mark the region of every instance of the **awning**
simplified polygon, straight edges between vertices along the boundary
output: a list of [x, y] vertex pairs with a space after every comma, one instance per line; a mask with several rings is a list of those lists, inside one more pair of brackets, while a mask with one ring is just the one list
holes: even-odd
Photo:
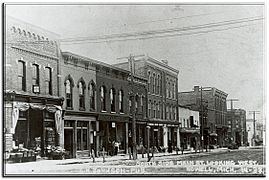
[[211, 133], [208, 135], [213, 136], [219, 136], [215, 133]]
[[197, 134], [200, 134], [200, 129], [181, 129], [180, 132], [183, 133]]
[[71, 120], [86, 121], [96, 121], [96, 117], [94, 116], [64, 116], [64, 120]]

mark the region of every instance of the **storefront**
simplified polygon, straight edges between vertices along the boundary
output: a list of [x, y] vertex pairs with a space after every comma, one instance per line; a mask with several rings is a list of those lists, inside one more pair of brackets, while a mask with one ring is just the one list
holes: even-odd
[[184, 128], [183, 127], [180, 131], [181, 143], [182, 141], [181, 146], [184, 145], [184, 149], [192, 149], [196, 150], [199, 149], [200, 145], [200, 129]]
[[[34, 102], [32, 103], [16, 101], [8, 102], [7, 100], [5, 103], [5, 138], [5, 151], [10, 152], [15, 149], [24, 148], [35, 151], [41, 156], [47, 156], [48, 151], [46, 151], [52, 147], [60, 146], [63, 147], [63, 131], [62, 110], [61, 106], [53, 104], [49, 101], [46, 100], [42, 103]], [[58, 103], [55, 104], [60, 104], [61, 99]]]
[[68, 156], [71, 158], [86, 156], [90, 156], [92, 152], [93, 149], [95, 153], [97, 156], [97, 152], [98, 140], [97, 135], [98, 125], [96, 121], [96, 117], [94, 116], [87, 116], [69, 115], [65, 115], [64, 118], [64, 147]]
[[130, 128], [131, 128], [131, 124], [129, 124], [129, 116], [125, 115], [109, 114], [99, 114], [98, 119], [98, 121], [100, 126], [100, 130], [98, 133], [100, 137], [100, 141], [99, 150], [101, 151], [104, 149], [110, 155], [115, 155], [114, 146], [116, 141], [119, 145], [118, 150], [118, 153], [127, 153], [128, 146], [129, 141], [129, 137], [131, 137], [131, 133]]

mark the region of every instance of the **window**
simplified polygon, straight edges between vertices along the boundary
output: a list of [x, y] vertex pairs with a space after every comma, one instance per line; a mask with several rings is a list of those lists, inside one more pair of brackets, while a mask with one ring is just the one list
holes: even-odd
[[104, 86], [101, 86], [100, 92], [101, 90], [100, 94], [101, 92], [101, 111], [106, 111], [106, 95], [105, 97], [106, 90]]
[[135, 111], [137, 114], [138, 110], [138, 104], [139, 98], [137, 94], [135, 97]]
[[111, 112], [115, 112], [115, 90], [116, 89], [112, 88], [110, 90], [110, 100], [111, 108]]
[[173, 112], [172, 108], [173, 109], [172, 105], [170, 108], [169, 119], [172, 120], [173, 118], [172, 119]]
[[132, 114], [132, 101], [130, 96], [129, 101], [129, 113]]
[[45, 94], [53, 95], [52, 94], [52, 80], [51, 75], [52, 77], [51, 73], [51, 69], [50, 67], [46, 67], [45, 70]]
[[19, 90], [21, 90], [26, 91], [26, 71], [25, 62], [21, 61], [18, 61], [18, 84]]
[[158, 108], [160, 108], [158, 103], [156, 103], [156, 118], [160, 118], [160, 109]]
[[151, 100], [149, 100], [148, 107], [148, 116], [150, 119], [151, 115]]
[[80, 81], [78, 85], [79, 93], [79, 109], [81, 110], [85, 110], [85, 83], [82, 81]]
[[32, 81], [33, 89], [33, 93], [39, 93], [39, 89], [40, 91], [39, 86], [39, 66], [37, 64], [33, 64], [32, 73]]
[[153, 107], [153, 118], [156, 118], [156, 102], [154, 100]]
[[177, 110], [175, 106], [174, 111], [174, 120], [178, 119], [177, 118]]
[[86, 122], [79, 122], [78, 120], [77, 125], [77, 150], [87, 150], [89, 149], [88, 134], [88, 123]]
[[89, 90], [90, 104], [90, 110], [95, 110], [95, 86], [94, 82], [91, 82], [89, 86]]
[[122, 114], [124, 112], [123, 109], [123, 92], [121, 89], [119, 92], [119, 110]]
[[169, 106], [166, 106], [166, 119], [169, 119]]
[[156, 94], [160, 94], [160, 74], [159, 76], [158, 74], [157, 79], [156, 86], [157, 84], [156, 90]]
[[66, 98], [66, 105], [67, 109], [68, 109], [72, 108], [72, 87], [71, 82], [68, 78], [65, 83]]
[[155, 93], [156, 93], [156, 77], [154, 72], [153, 75], [153, 80], [152, 84], [153, 82], [152, 92]]

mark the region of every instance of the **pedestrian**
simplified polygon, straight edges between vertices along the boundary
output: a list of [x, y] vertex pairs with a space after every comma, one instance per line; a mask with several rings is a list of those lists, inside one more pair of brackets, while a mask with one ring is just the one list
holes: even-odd
[[114, 155], [117, 155], [119, 148], [119, 144], [120, 146], [119, 142], [116, 141], [114, 144], [114, 148], [115, 152]]
[[183, 154], [185, 145], [185, 141], [184, 139], [181, 143], [181, 150], [183, 156]]
[[172, 153], [172, 145], [171, 141], [169, 141], [168, 146], [168, 153]]

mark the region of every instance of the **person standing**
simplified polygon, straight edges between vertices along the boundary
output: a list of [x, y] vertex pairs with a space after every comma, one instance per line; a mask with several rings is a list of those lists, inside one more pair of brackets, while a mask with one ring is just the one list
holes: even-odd
[[119, 146], [120, 145], [119, 142], [116, 141], [114, 144], [114, 149], [115, 147], [114, 151], [115, 149], [114, 155], [117, 155], [118, 154]]

